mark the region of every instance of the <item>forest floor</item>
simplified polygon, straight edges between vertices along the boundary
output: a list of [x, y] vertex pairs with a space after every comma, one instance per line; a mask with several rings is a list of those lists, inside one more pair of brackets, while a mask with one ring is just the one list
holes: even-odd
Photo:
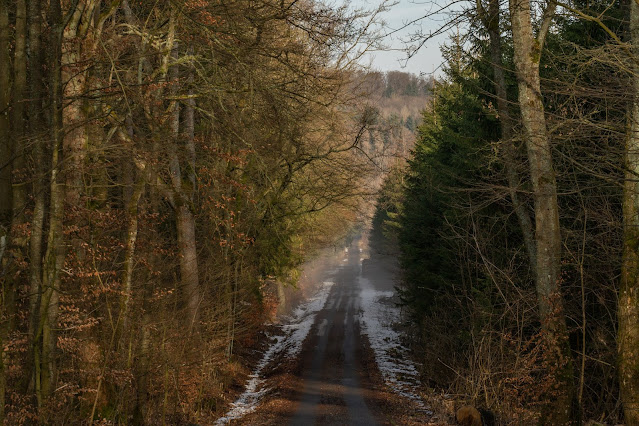
[[226, 415], [218, 420], [217, 424], [258, 425], [394, 425], [441, 425], [450, 424], [446, 415], [435, 415], [425, 402], [426, 396], [419, 385], [417, 369], [408, 356], [408, 352], [401, 344], [401, 334], [394, 329], [400, 314], [396, 304], [395, 285], [396, 267], [391, 260], [383, 258], [366, 259], [356, 240], [351, 246], [336, 254], [331, 267], [322, 271], [315, 294], [272, 330], [268, 347], [261, 355], [244, 389]]

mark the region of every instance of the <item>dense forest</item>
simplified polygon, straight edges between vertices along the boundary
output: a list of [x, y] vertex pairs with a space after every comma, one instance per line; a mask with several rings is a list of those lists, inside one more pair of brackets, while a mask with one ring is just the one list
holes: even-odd
[[[378, 190], [389, 171], [405, 163], [416, 141], [416, 129], [422, 120], [421, 113], [430, 98], [434, 82], [432, 78], [427, 78], [400, 71], [381, 72], [377, 71], [360, 72], [357, 77], [365, 89], [366, 96], [371, 114], [375, 118], [371, 122], [362, 141], [362, 148], [367, 152], [374, 152], [376, 157], [374, 162], [378, 168], [378, 172], [373, 182], [374, 189]], [[367, 216], [370, 215], [370, 208], [366, 208]]]
[[433, 84], [433, 78], [425, 78], [401, 71], [391, 71], [386, 73], [369, 71], [360, 77], [364, 82], [369, 101], [377, 118], [375, 124], [368, 129], [368, 137], [369, 149], [384, 152], [389, 156], [401, 159], [407, 158], [414, 144], [417, 126], [421, 123], [421, 113], [430, 97]]
[[402, 299], [408, 309], [414, 353], [422, 363], [422, 377], [428, 385], [494, 411], [504, 423], [579, 424], [588, 420], [610, 424], [639, 425], [639, 315], [637, 227], [638, 223], [639, 119], [639, 7], [636, 2], [542, 2], [481, 0], [457, 17], [467, 25], [444, 47], [445, 73], [436, 83], [409, 161], [386, 177], [373, 222], [373, 236], [380, 252], [400, 251], [403, 270]]
[[367, 51], [383, 48], [379, 24], [387, 2], [366, 11], [323, 1], [211, 0], [0, 0], [0, 421], [9, 424], [211, 424], [228, 408], [231, 391], [247, 374], [246, 360], [260, 347], [260, 333], [282, 305], [283, 289], [295, 287], [302, 263], [324, 248], [349, 240], [368, 218], [370, 197], [377, 197], [370, 239], [381, 253], [400, 257], [402, 280], [398, 287], [405, 316], [402, 329], [420, 366], [424, 388], [494, 412], [502, 424], [639, 424], [639, 5], [638, 1], [478, 0], [453, 7], [442, 29], [457, 28], [444, 50], [444, 73], [435, 80], [398, 71], [376, 72], [360, 65]]
[[359, 218], [361, 202], [373, 192], [384, 152], [369, 144], [369, 130], [380, 125], [380, 113], [370, 105], [365, 73], [356, 61], [376, 40], [370, 28], [380, 10], [351, 10], [313, 2], [246, 1], [4, 0], [0, 1], [0, 260], [1, 299], [0, 418], [6, 423], [78, 424], [98, 421], [108, 424], [211, 424], [228, 403], [226, 393], [243, 369], [241, 354], [255, 343], [256, 334], [277, 309], [277, 286], [294, 284], [301, 261], [346, 235]]

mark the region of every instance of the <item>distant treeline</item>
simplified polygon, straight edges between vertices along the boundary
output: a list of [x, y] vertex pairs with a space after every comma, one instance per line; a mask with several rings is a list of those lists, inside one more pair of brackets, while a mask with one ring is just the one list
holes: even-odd
[[368, 87], [372, 96], [376, 95], [388, 98], [395, 96], [412, 96], [416, 97], [427, 96], [431, 93], [434, 81], [432, 77], [423, 77], [411, 73], [400, 71], [390, 71], [386, 72], [372, 71], [365, 74]]
[[406, 159], [415, 142], [415, 132], [422, 119], [422, 110], [426, 108], [434, 86], [434, 80], [430, 77], [426, 78], [410, 73], [399, 71], [380, 72], [373, 71], [359, 74], [356, 79], [360, 82], [370, 104], [373, 119], [369, 128], [366, 143], [369, 147], [379, 153], [384, 153], [385, 158], [381, 160], [386, 170], [399, 159]]

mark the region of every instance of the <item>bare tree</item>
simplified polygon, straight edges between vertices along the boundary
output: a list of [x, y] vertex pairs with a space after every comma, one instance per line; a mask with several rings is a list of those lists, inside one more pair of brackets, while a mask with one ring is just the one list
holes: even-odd
[[633, 93], [630, 104], [628, 133], [626, 138], [625, 161], [625, 176], [623, 202], [623, 230], [624, 234], [622, 270], [618, 304], [618, 319], [619, 323], [618, 336], [619, 368], [620, 394], [626, 423], [630, 425], [639, 424], [639, 262], [639, 67], [636, 62], [639, 57], [639, 6], [636, 1], [630, 1], [630, 39], [632, 51], [632, 71]]
[[[0, 226], [6, 229], [0, 231], [2, 234], [0, 237], [6, 239], [6, 234], [11, 214], [11, 164], [12, 152], [10, 139], [9, 126], [10, 120], [9, 116], [10, 96], [11, 72], [10, 68], [11, 64], [10, 52], [11, 40], [11, 29], [9, 19], [9, 0], [3, 0], [0, 4], [0, 115], [0, 159], [0, 202]], [[0, 255], [0, 261], [2, 261], [2, 255]]]
[[488, 7], [484, 7], [481, 0], [477, 0], [477, 7], [478, 15], [489, 36], [489, 44], [491, 65], [493, 72], [495, 95], [501, 130], [504, 163], [508, 184], [508, 189], [512, 204], [520, 226], [532, 271], [536, 273], [536, 251], [532, 223], [525, 204], [521, 199], [519, 192], [520, 181], [516, 168], [516, 148], [514, 144], [515, 133], [514, 128], [515, 124], [510, 112], [503, 60], [500, 20], [500, 5], [498, 0], [489, 0]]
[[510, 0], [509, 4], [513, 39], [515, 69], [519, 90], [518, 94], [534, 194], [536, 262], [534, 266], [540, 316], [548, 349], [548, 354], [557, 366], [555, 377], [558, 386], [557, 393], [552, 400], [550, 411], [546, 413], [548, 422], [555, 424], [566, 424], [571, 418], [571, 406], [574, 392], [572, 364], [560, 285], [561, 257], [561, 241], [556, 179], [541, 90], [539, 68], [542, 51], [557, 4], [551, 0], [543, 11], [543, 18], [536, 37], [533, 32], [530, 0]]

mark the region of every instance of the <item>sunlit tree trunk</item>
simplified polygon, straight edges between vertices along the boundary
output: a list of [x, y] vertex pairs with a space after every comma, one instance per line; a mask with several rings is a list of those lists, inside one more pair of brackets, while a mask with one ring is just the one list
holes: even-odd
[[[179, 101], [174, 101], [171, 119], [171, 130], [173, 137], [172, 144], [169, 149], [170, 155], [170, 170], [173, 187], [177, 195], [176, 200], [176, 219], [180, 267], [181, 285], [184, 292], [191, 322], [195, 324], [198, 316], [199, 298], [199, 276], [197, 258], [195, 227], [195, 219], [190, 205], [194, 188], [194, 155], [195, 157], [193, 134], [194, 127], [193, 118], [194, 120], [193, 104], [188, 103], [184, 111], [184, 134], [180, 134], [180, 127], [181, 107]], [[171, 91], [174, 96], [178, 94], [179, 74], [179, 69], [177, 65], [173, 65], [170, 70]], [[178, 59], [178, 45], [177, 41], [172, 40], [172, 47], [171, 60], [175, 63]], [[184, 149], [187, 153], [186, 167], [182, 168], [178, 154], [179, 149]], [[170, 40], [175, 36], [175, 15], [172, 14], [171, 19]], [[184, 147], [181, 142], [182, 137], [184, 141]]]
[[63, 146], [65, 154], [65, 161], [69, 163], [65, 167], [66, 193], [66, 201], [69, 206], [78, 206], [83, 187], [82, 174], [87, 145], [86, 124], [86, 117], [82, 108], [82, 103], [80, 95], [84, 92], [86, 79], [86, 72], [83, 68], [81, 51], [82, 47], [82, 26], [91, 26], [90, 20], [92, 16], [93, 1], [84, 0], [79, 2], [75, 9], [65, 12], [70, 14], [70, 19], [64, 30], [62, 58], [62, 80], [64, 84], [64, 95], [65, 105], [63, 113], [63, 119], [65, 130]]
[[564, 424], [571, 419], [571, 406], [574, 395], [574, 385], [573, 370], [560, 286], [561, 242], [556, 180], [541, 91], [539, 69], [541, 50], [556, 6], [551, 1], [545, 11], [538, 38], [534, 38], [531, 17], [531, 6], [529, 0], [509, 0], [512, 29], [515, 67], [519, 91], [519, 102], [524, 130], [534, 197], [536, 262], [535, 275], [540, 317], [545, 338], [546, 352], [551, 365], [555, 365], [556, 369], [553, 375], [557, 385], [555, 394], [547, 396], [549, 400], [544, 413], [544, 421], [548, 424]]
[[135, 261], [135, 250], [138, 232], [138, 209], [140, 198], [144, 191], [144, 178], [140, 176], [133, 188], [133, 191], [127, 202], [127, 211], [128, 223], [123, 275], [122, 279], [123, 285], [123, 291], [121, 307], [122, 324], [125, 331], [128, 327], [129, 307], [131, 299], [133, 283], [133, 276]]
[[199, 293], [198, 289], [199, 281], [197, 258], [195, 230], [195, 222], [194, 217], [188, 205], [183, 205], [178, 207], [177, 216], [178, 238], [178, 242], [180, 253], [180, 262], [181, 280], [185, 293], [190, 317], [189, 319], [193, 324], [197, 320], [199, 304]]
[[182, 190], [189, 205], [181, 207], [185, 210], [182, 215], [184, 242], [187, 246], [184, 254], [187, 258], [187, 265], [190, 275], [188, 282], [187, 293], [189, 308], [191, 315], [192, 321], [196, 322], [200, 299], [199, 288], [199, 272], [197, 260], [196, 235], [195, 232], [195, 218], [191, 208], [194, 198], [196, 182], [195, 175], [195, 160], [196, 156], [194, 138], [194, 115], [195, 103], [192, 86], [194, 80], [192, 70], [188, 75], [187, 82], [189, 89], [188, 93], [189, 97], [186, 101], [184, 109], [184, 139], [186, 155], [184, 178], [182, 184]]
[[629, 127], [626, 141], [625, 160], [626, 171], [623, 198], [623, 234], [624, 238], [621, 282], [619, 291], [618, 310], [618, 338], [620, 394], [626, 425], [639, 425], [639, 73], [639, 67], [635, 64], [639, 56], [639, 5], [634, 1], [630, 1], [630, 33], [634, 65], [633, 88], [633, 98], [629, 110]]

